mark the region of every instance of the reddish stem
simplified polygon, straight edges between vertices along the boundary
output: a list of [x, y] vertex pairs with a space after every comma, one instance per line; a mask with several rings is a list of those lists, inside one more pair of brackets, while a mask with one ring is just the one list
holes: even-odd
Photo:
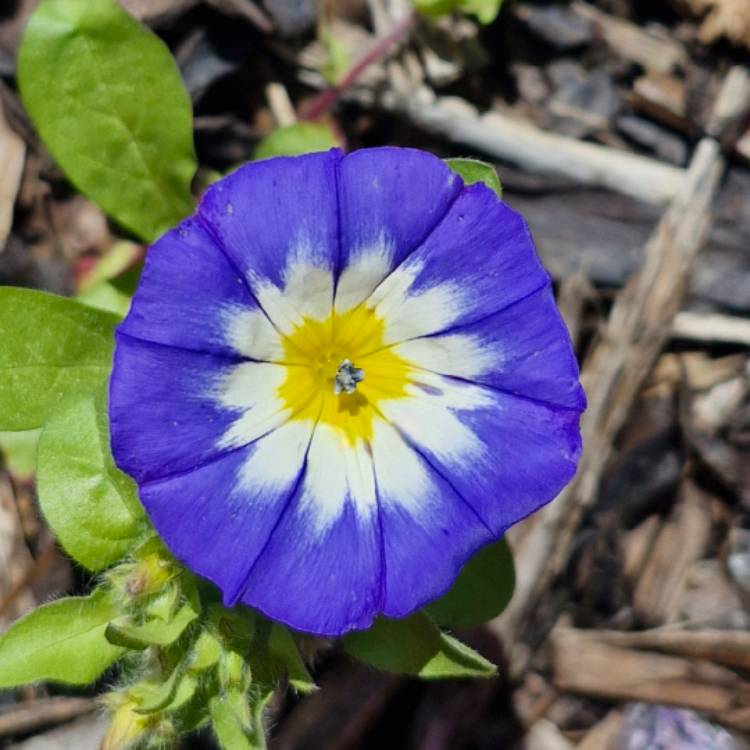
[[300, 114], [301, 119], [308, 120], [317, 120], [335, 104], [341, 96], [353, 86], [368, 67], [383, 58], [394, 45], [412, 29], [417, 19], [417, 12], [412, 12], [403, 19], [388, 33], [379, 39], [368, 52], [354, 65], [348, 70], [337, 85], [323, 91], [306, 106], [302, 110]]

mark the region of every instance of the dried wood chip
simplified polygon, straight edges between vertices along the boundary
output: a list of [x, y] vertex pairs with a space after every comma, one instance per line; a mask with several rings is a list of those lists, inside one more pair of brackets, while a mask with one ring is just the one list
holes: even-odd
[[728, 630], [716, 629], [694, 630], [671, 628], [659, 628], [637, 632], [624, 632], [601, 630], [590, 632], [592, 638], [609, 645], [655, 651], [697, 659], [701, 659], [740, 669], [750, 670], [750, 632], [743, 630]]
[[134, 16], [145, 23], [156, 25], [170, 21], [188, 10], [197, 4], [199, 0], [118, 0], [118, 3]]
[[603, 643], [593, 634], [583, 631], [557, 629], [552, 636], [554, 681], [561, 690], [613, 700], [630, 700], [680, 706], [710, 713], [722, 723], [744, 730], [750, 728], [750, 683], [730, 669], [704, 661], [644, 652]]
[[648, 70], [664, 73], [668, 73], [686, 64], [688, 58], [684, 47], [666, 32], [643, 28], [631, 22], [608, 14], [585, 2], [577, 1], [571, 5], [575, 12], [594, 23], [606, 42], [617, 54], [641, 65]]
[[563, 735], [554, 723], [546, 719], [541, 719], [532, 726], [527, 735], [523, 744], [523, 750], [574, 750], [574, 745], [567, 739]]
[[5, 246], [12, 224], [14, 206], [20, 185], [25, 160], [26, 148], [24, 141], [8, 124], [3, 113], [2, 102], [0, 99], [0, 163], [2, 167], [0, 171], [0, 253]]
[[645, 623], [659, 624], [674, 621], [679, 611], [680, 600], [686, 584], [686, 576], [693, 563], [705, 556], [710, 539], [711, 524], [710, 497], [688, 480], [683, 487], [681, 499], [660, 531], [653, 548], [636, 587], [634, 601], [635, 610]]
[[623, 720], [622, 712], [618, 710], [612, 710], [599, 722], [590, 729], [585, 736], [577, 746], [577, 750], [607, 750], [612, 747], [612, 743], [621, 731]]
[[660, 529], [660, 520], [658, 516], [651, 515], [624, 536], [621, 543], [623, 566], [623, 572], [626, 578], [632, 581], [638, 580], [646, 563]]
[[684, 81], [669, 75], [657, 72], [650, 72], [634, 81], [632, 98], [634, 106], [649, 116], [670, 127], [686, 132], [689, 128], [687, 113], [687, 91]]
[[736, 44], [750, 48], [750, 4], [745, 0], [682, 0], [694, 14], [702, 15], [707, 12], [699, 30], [699, 39], [706, 44], [713, 43], [722, 36]]

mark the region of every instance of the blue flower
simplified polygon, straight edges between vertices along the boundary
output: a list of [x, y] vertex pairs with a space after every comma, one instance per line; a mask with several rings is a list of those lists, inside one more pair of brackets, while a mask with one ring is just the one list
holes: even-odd
[[343, 155], [338, 151], [247, 164], [209, 189], [195, 214], [151, 246], [130, 313], [119, 328], [110, 393], [112, 448], [118, 465], [138, 482], [141, 500], [158, 532], [180, 561], [221, 588], [227, 606], [241, 601], [296, 629], [330, 636], [369, 626], [375, 616], [403, 617], [446, 591], [471, 554], [555, 496], [574, 474], [580, 451], [579, 417], [586, 404], [569, 338], [554, 303], [550, 279], [538, 261], [525, 221], [482, 184], [468, 187], [438, 158], [416, 150], [379, 148]]

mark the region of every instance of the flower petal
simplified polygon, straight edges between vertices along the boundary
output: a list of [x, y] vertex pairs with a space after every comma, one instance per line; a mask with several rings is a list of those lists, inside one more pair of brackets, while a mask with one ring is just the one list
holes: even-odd
[[[267, 359], [278, 351], [278, 336], [250, 294], [242, 278], [199, 223], [191, 217], [160, 238], [148, 251], [138, 289], [128, 315], [119, 330], [133, 337], [187, 349], [235, 357], [242, 356], [258, 359]], [[245, 322], [255, 318], [254, 336], [236, 336], [234, 321], [239, 317]]]
[[376, 427], [372, 447], [380, 505], [380, 521], [383, 535], [385, 580], [382, 611], [387, 617], [402, 617], [445, 592], [453, 582], [464, 563], [482, 545], [494, 539], [494, 535], [477, 514], [456, 492], [448, 481], [405, 441], [402, 435], [390, 424], [381, 420]]
[[289, 332], [305, 315], [324, 319], [331, 311], [333, 295], [333, 280], [339, 252], [337, 173], [342, 153], [333, 150], [301, 157], [282, 157], [246, 164], [210, 188], [203, 197], [198, 212], [200, 220], [216, 239], [222, 250], [243, 276], [253, 295], [279, 330]]
[[549, 284], [549, 277], [539, 262], [527, 227], [522, 217], [500, 201], [492, 191], [480, 182], [463, 190], [440, 223], [425, 240], [372, 294], [366, 303], [386, 320], [385, 341], [395, 342], [440, 332], [479, 321], [497, 313]]
[[[343, 156], [338, 151], [250, 164], [208, 189], [195, 219], [188, 220], [153, 245], [131, 312], [119, 330], [110, 394], [113, 451], [119, 466], [136, 478], [145, 508], [168, 546], [190, 568], [218, 584], [228, 605], [240, 600], [297, 629], [329, 636], [368, 626], [377, 614], [402, 617], [447, 590], [468, 556], [554, 496], [573, 475], [580, 450], [578, 422], [584, 403], [571, 346], [524, 221], [482, 185], [467, 187], [437, 158], [407, 149], [377, 149]], [[328, 369], [349, 358], [351, 348], [364, 376], [350, 415], [331, 389]]]
[[498, 537], [510, 526], [553, 499], [574, 474], [581, 448], [579, 426], [580, 410], [553, 406], [424, 371], [418, 383], [410, 387], [411, 398], [381, 402], [381, 411], [440, 475], [449, 478], [450, 484]]
[[[226, 358], [153, 343], [132, 338], [120, 332], [118, 336], [113, 373], [110, 383], [110, 412], [112, 449], [120, 467], [140, 482], [191, 470], [227, 451], [249, 443], [288, 420], [288, 414], [275, 397], [275, 386], [285, 371], [281, 365], [247, 362], [238, 364]], [[255, 386], [250, 390], [243, 389], [250, 381]], [[261, 371], [252, 378], [247, 372]]]
[[249, 446], [228, 453], [193, 470], [141, 485], [140, 496], [157, 531], [178, 559], [196, 572], [214, 582], [223, 591], [225, 604], [232, 606], [243, 589], [249, 572], [277, 525], [286, 505], [296, 489], [303, 466], [313, 427], [312, 422], [292, 421]]
[[362, 302], [393, 268], [400, 264], [408, 254], [418, 247], [443, 218], [463, 186], [462, 180], [437, 157], [414, 149], [384, 147], [357, 151], [349, 154], [341, 162], [339, 189], [341, 232], [341, 270], [336, 293], [336, 309], [343, 312]]
[[324, 425], [318, 424], [311, 443], [304, 477], [247, 580], [241, 601], [259, 609], [270, 617], [302, 630], [322, 635], [338, 635], [352, 629], [367, 627], [381, 609], [382, 587], [381, 542], [374, 477], [371, 460], [364, 448], [356, 449], [343, 443], [340, 436]]
[[585, 397], [579, 381], [578, 367], [565, 325], [557, 310], [550, 285], [488, 317], [467, 325], [452, 328], [450, 333], [412, 339], [395, 346], [392, 351], [426, 370], [487, 385], [512, 394], [518, 394], [554, 405], [582, 411], [585, 407]]

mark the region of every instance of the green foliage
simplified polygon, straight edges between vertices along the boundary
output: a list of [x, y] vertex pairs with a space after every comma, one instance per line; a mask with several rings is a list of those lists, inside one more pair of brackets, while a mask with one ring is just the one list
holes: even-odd
[[475, 627], [497, 616], [505, 609], [513, 594], [515, 578], [512, 554], [506, 541], [503, 539], [480, 550], [465, 566], [449, 592], [426, 608], [427, 612], [435, 622], [442, 626], [453, 628], [468, 628]]
[[263, 159], [276, 156], [295, 155], [327, 150], [338, 145], [335, 136], [329, 127], [325, 124], [312, 122], [299, 122], [292, 125], [275, 130], [260, 142], [254, 151], [254, 160]]
[[372, 627], [365, 631], [351, 633], [343, 639], [345, 649], [349, 654], [382, 671], [416, 675], [425, 679], [465, 678], [472, 677], [490, 677], [496, 673], [496, 667], [482, 656], [464, 644], [442, 632], [425, 613], [420, 612], [401, 620], [378, 619]]
[[123, 654], [123, 650], [107, 641], [104, 634], [108, 622], [118, 612], [118, 606], [110, 592], [100, 589], [88, 597], [74, 597], [61, 599], [36, 609], [12, 625], [0, 639], [0, 688], [13, 687], [42, 680], [49, 680], [68, 684], [83, 685], [96, 680], [102, 672]]
[[0, 429], [13, 431], [34, 429], [42, 426], [68, 394], [93, 391], [107, 379], [110, 370], [113, 345], [113, 331], [119, 321], [116, 316], [89, 308], [69, 299], [33, 290], [6, 287], [0, 289], [0, 365]]
[[118, 6], [115, 0], [45, 0], [31, 17], [19, 51], [18, 76], [23, 101], [44, 142], [73, 183], [119, 223], [149, 243], [193, 211], [190, 184], [196, 168], [192, 135], [191, 103], [170, 52], [158, 38]]
[[286, 677], [293, 688], [299, 692], [306, 693], [314, 691], [316, 687], [300, 655], [299, 649], [291, 632], [281, 625], [267, 620], [260, 615], [256, 615], [256, 624], [254, 637], [247, 651], [255, 681], [266, 689], [271, 689]]
[[101, 257], [80, 280], [79, 287], [81, 292], [85, 292], [96, 286], [103, 281], [109, 281], [120, 276], [137, 264], [143, 253], [142, 246], [130, 241], [122, 240], [113, 244], [106, 254]]
[[235, 689], [214, 697], [210, 700], [209, 709], [212, 725], [220, 746], [224, 750], [265, 750], [266, 744], [263, 732], [251, 710], [246, 695], [241, 691]]
[[271, 658], [285, 673], [290, 685], [296, 690], [302, 693], [309, 693], [318, 689], [303, 661], [293, 636], [288, 629], [277, 623], [272, 623], [267, 644], [267, 649]]
[[21, 480], [28, 480], [32, 478], [36, 470], [37, 460], [37, 447], [41, 430], [37, 429], [14, 432], [12, 431], [0, 432], [0, 451], [6, 466], [15, 478]]
[[328, 25], [324, 25], [321, 29], [319, 36], [320, 40], [324, 47], [326, 52], [326, 61], [322, 67], [321, 71], [327, 82], [332, 86], [336, 86], [347, 72], [351, 65], [350, 56], [346, 47]]
[[129, 241], [119, 241], [106, 253], [80, 281], [77, 299], [82, 303], [95, 308], [111, 312], [123, 318], [128, 310], [140, 275], [142, 250], [141, 246]]
[[457, 10], [463, 13], [475, 16], [483, 24], [488, 24], [495, 20], [500, 11], [503, 0], [414, 0], [414, 5], [417, 11], [428, 17], [434, 18], [445, 15]]
[[131, 692], [131, 696], [137, 703], [136, 713], [145, 715], [163, 711], [174, 711], [178, 710], [188, 703], [195, 695], [198, 687], [198, 682], [196, 678], [184, 672], [180, 667], [176, 667], [165, 681], [145, 682], [135, 687]]
[[148, 528], [133, 480], [115, 467], [110, 451], [105, 392], [102, 388], [97, 394], [78, 394], [70, 396], [52, 416], [43, 430], [39, 443], [38, 466], [38, 492], [40, 505], [47, 521], [67, 553], [89, 570], [101, 570], [120, 560], [132, 549]]
[[502, 199], [502, 186], [496, 171], [492, 165], [479, 160], [466, 158], [453, 158], [444, 160], [448, 166], [461, 177], [466, 185], [471, 185], [478, 182], [482, 182], [496, 193], [497, 197]]
[[156, 618], [152, 618], [140, 624], [135, 623], [132, 617], [127, 616], [111, 621], [106, 630], [106, 637], [111, 643], [135, 650], [139, 650], [154, 646], [167, 646], [176, 642], [190, 624], [198, 618], [199, 612], [189, 603], [184, 603], [172, 618], [166, 621]]
[[78, 295], [77, 300], [83, 304], [93, 308], [114, 314], [122, 318], [126, 315], [131, 303], [131, 296], [117, 288], [117, 286], [111, 282], [107, 281], [103, 281]]

